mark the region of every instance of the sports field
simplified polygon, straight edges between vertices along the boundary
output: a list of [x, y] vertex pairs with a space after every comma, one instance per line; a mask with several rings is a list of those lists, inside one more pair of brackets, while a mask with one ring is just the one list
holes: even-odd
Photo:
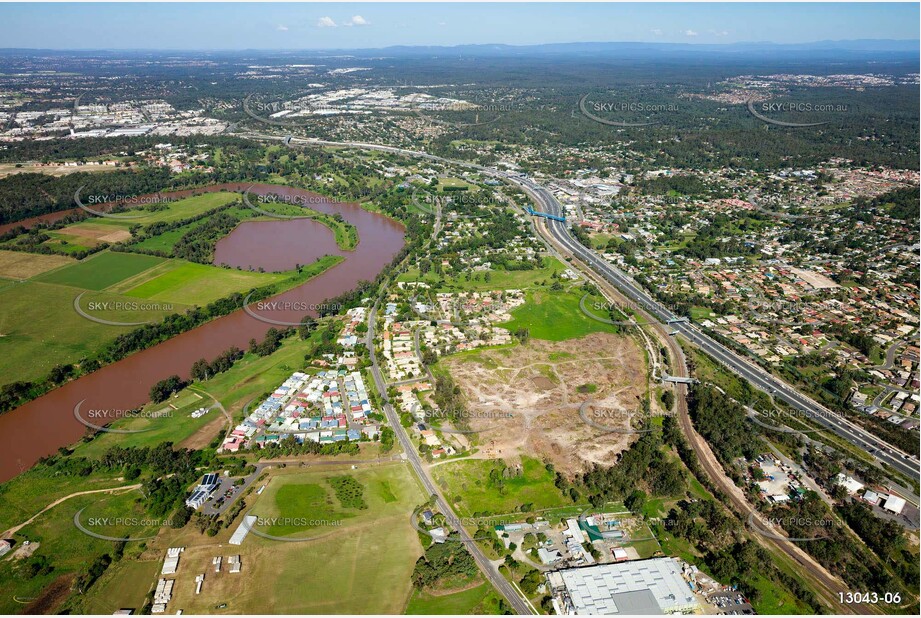
[[[322, 500], [324, 517], [349, 514], [339, 526], [326, 526], [304, 531], [312, 536], [320, 532], [330, 535], [308, 542], [281, 542], [250, 534], [241, 546], [219, 546], [233, 530], [224, 531], [201, 547], [188, 546], [182, 557], [174, 595], [167, 611], [181, 608], [187, 613], [238, 614], [242, 613], [397, 614], [404, 608], [411, 592], [410, 577], [416, 560], [422, 553], [417, 531], [410, 525], [411, 512], [425, 499], [406, 465], [396, 464], [352, 470], [346, 465], [340, 468], [290, 469], [273, 471], [267, 488], [261, 496], [248, 495], [249, 512], [260, 515], [320, 520], [314, 501]], [[350, 475], [362, 485], [367, 510], [344, 509], [328, 486], [327, 478]], [[213, 556], [240, 553], [243, 566], [240, 574], [214, 573], [211, 561]], [[194, 576], [201, 572], [207, 573], [201, 595], [194, 595]], [[321, 499], [318, 486], [327, 494]]]

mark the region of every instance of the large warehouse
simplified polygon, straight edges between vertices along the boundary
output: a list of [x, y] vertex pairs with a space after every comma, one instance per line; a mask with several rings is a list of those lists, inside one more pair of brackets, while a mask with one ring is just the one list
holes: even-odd
[[553, 595], [553, 604], [557, 613], [563, 615], [609, 615], [614, 614], [637, 615], [691, 613], [700, 606], [684, 577], [680, 564], [672, 558], [662, 557], [649, 559], [565, 569], [548, 573], [547, 580]]

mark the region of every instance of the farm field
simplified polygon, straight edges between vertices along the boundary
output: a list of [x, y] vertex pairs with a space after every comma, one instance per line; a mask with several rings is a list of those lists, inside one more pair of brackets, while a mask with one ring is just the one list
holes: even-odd
[[[74, 310], [73, 303], [80, 290], [67, 286], [32, 281], [0, 287], [0, 302], [5, 310], [0, 318], [0, 379], [3, 384], [19, 380], [33, 380], [44, 376], [57, 364], [75, 362], [99, 349], [107, 342], [134, 327], [99, 324], [83, 318]], [[158, 308], [139, 310], [113, 309], [105, 312], [106, 319], [114, 321], [137, 322], [162, 319], [167, 314], [186, 310], [186, 305], [162, 305]], [[136, 302], [122, 295], [93, 291], [87, 293], [79, 302], [84, 309], [91, 303]]]
[[[239, 194], [231, 192], [217, 192], [215, 193], [206, 193], [173, 201], [163, 201], [148, 205], [139, 205], [135, 207], [129, 207], [127, 211], [120, 213], [114, 213], [112, 217], [101, 217], [92, 220], [102, 225], [127, 228], [133, 225], [147, 226], [153, 223], [170, 222], [194, 217], [219, 207], [232, 203], [240, 198]], [[69, 226], [64, 229], [69, 229], [74, 226]], [[159, 209], [162, 205], [167, 208]], [[125, 217], [120, 219], [114, 217]]]
[[[407, 467], [397, 464], [352, 470], [346, 465], [339, 469], [285, 469], [272, 472], [266, 491], [260, 496], [251, 495], [246, 499], [253, 504], [247, 512], [264, 516], [299, 517], [315, 520], [321, 518], [309, 507], [315, 498], [321, 499], [317, 487], [326, 493], [325, 515], [351, 513], [339, 526], [329, 526], [330, 536], [307, 542], [281, 542], [250, 534], [241, 546], [219, 546], [238, 522], [212, 539], [200, 537], [201, 546], [192, 539], [182, 557], [173, 599], [168, 607], [168, 612], [236, 614], [245, 613], [401, 613], [411, 592], [410, 574], [423, 549], [409, 521], [412, 510], [425, 499]], [[351, 476], [362, 485], [367, 510], [343, 509], [326, 479], [345, 475]], [[210, 565], [212, 556], [240, 553], [243, 566], [241, 574], [215, 573]], [[194, 575], [202, 572], [207, 573], [201, 595], [194, 595]]]
[[[169, 314], [183, 312], [195, 305], [202, 306], [235, 292], [245, 293], [254, 288], [277, 284], [279, 291], [292, 287], [326, 270], [342, 260], [340, 256], [327, 256], [303, 268], [300, 273], [263, 273], [222, 268], [175, 259], [138, 254], [104, 251], [78, 262], [62, 256], [41, 256], [21, 254], [36, 259], [36, 270], [46, 269], [31, 279], [21, 282], [0, 280], [0, 300], [7, 309], [0, 320], [0, 385], [19, 380], [34, 380], [44, 377], [56, 365], [76, 362], [93, 354], [109, 341], [142, 323], [159, 321]], [[19, 252], [0, 252], [0, 269], [5, 263], [13, 271], [27, 272], [18, 257]], [[78, 314], [74, 306], [75, 300], [80, 294], [80, 310], [94, 317], [126, 325], [108, 325], [89, 320]]]
[[143, 277], [144, 281], [124, 291], [127, 296], [149, 300], [191, 305], [203, 305], [236, 291], [245, 292], [252, 288], [265, 286], [285, 280], [286, 275], [282, 273], [262, 273], [230, 269], [172, 259], [165, 269], [160, 269], [149, 277]]
[[19, 280], [28, 279], [48, 271], [75, 263], [73, 259], [65, 256], [35, 254], [23, 252], [0, 250], [0, 278]]
[[63, 285], [90, 290], [103, 290], [123, 280], [137, 275], [164, 262], [164, 258], [138, 254], [110, 252], [106, 251], [90, 257], [66, 267], [35, 277], [36, 281]]

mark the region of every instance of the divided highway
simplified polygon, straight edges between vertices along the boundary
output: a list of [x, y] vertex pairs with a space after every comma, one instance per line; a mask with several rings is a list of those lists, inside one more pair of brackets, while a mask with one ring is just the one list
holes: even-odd
[[[689, 323], [659, 303], [631, 278], [572, 237], [567, 224], [547, 219], [546, 225], [556, 241], [616, 287], [636, 305], [685, 337], [705, 352], [761, 390], [809, 416], [831, 431], [866, 451], [877, 460], [888, 465], [910, 478], [919, 478], [919, 461], [799, 392], [794, 388], [763, 369], [742, 358]], [[517, 179], [545, 212], [556, 215], [564, 214], [561, 204], [548, 190], [527, 179]]]
[[[556, 240], [601, 276], [619, 289], [633, 302], [684, 336], [694, 344], [756, 387], [807, 415], [829, 430], [867, 452], [879, 462], [884, 463], [911, 479], [921, 478], [921, 462], [825, 407], [763, 369], [742, 358], [689, 323], [674, 321], [680, 318], [655, 300], [640, 286], [628, 276], [574, 239], [565, 223], [547, 220], [547, 226]], [[448, 159], [423, 152], [378, 144], [359, 142], [338, 142], [314, 139], [306, 139], [251, 133], [243, 136], [259, 139], [282, 140], [289, 144], [349, 147], [387, 152], [431, 160], [476, 170], [485, 174], [505, 179], [520, 185], [536, 202], [537, 209], [555, 215], [563, 215], [563, 208], [557, 199], [547, 190], [524, 176], [464, 161]]]

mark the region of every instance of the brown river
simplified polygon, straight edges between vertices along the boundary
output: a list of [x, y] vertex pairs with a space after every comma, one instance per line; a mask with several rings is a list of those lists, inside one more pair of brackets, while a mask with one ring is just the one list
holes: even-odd
[[[150, 386], [174, 373], [187, 379], [193, 362], [203, 357], [210, 360], [233, 345], [246, 349], [250, 338], [260, 339], [273, 324], [255, 318], [241, 310], [203, 325], [69, 383], [21, 407], [0, 416], [0, 481], [4, 481], [26, 470], [40, 458], [79, 440], [87, 428], [74, 418], [74, 407], [82, 401], [81, 409], [126, 410], [138, 408], [148, 402]], [[354, 251], [342, 251], [337, 248], [331, 230], [319, 223], [306, 219], [244, 222], [217, 244], [215, 262], [246, 268], [263, 268], [267, 271], [290, 269], [297, 264], [306, 264], [326, 254], [343, 255], [344, 261], [295, 288], [274, 297], [275, 309], [260, 309], [256, 303], [250, 304], [253, 311], [274, 321], [295, 323], [307, 314], [317, 314], [307, 308], [352, 289], [362, 280], [372, 281], [404, 246], [404, 229], [402, 225], [384, 216], [361, 209], [358, 205], [321, 200], [316, 195], [304, 190], [280, 186], [243, 183], [229, 183], [209, 187], [163, 194], [178, 198], [204, 192], [249, 190], [252, 195], [277, 194], [293, 200], [310, 198], [309, 207], [328, 214], [340, 213], [345, 220], [356, 227], [360, 241]], [[27, 226], [60, 218], [61, 212], [16, 223]]]

